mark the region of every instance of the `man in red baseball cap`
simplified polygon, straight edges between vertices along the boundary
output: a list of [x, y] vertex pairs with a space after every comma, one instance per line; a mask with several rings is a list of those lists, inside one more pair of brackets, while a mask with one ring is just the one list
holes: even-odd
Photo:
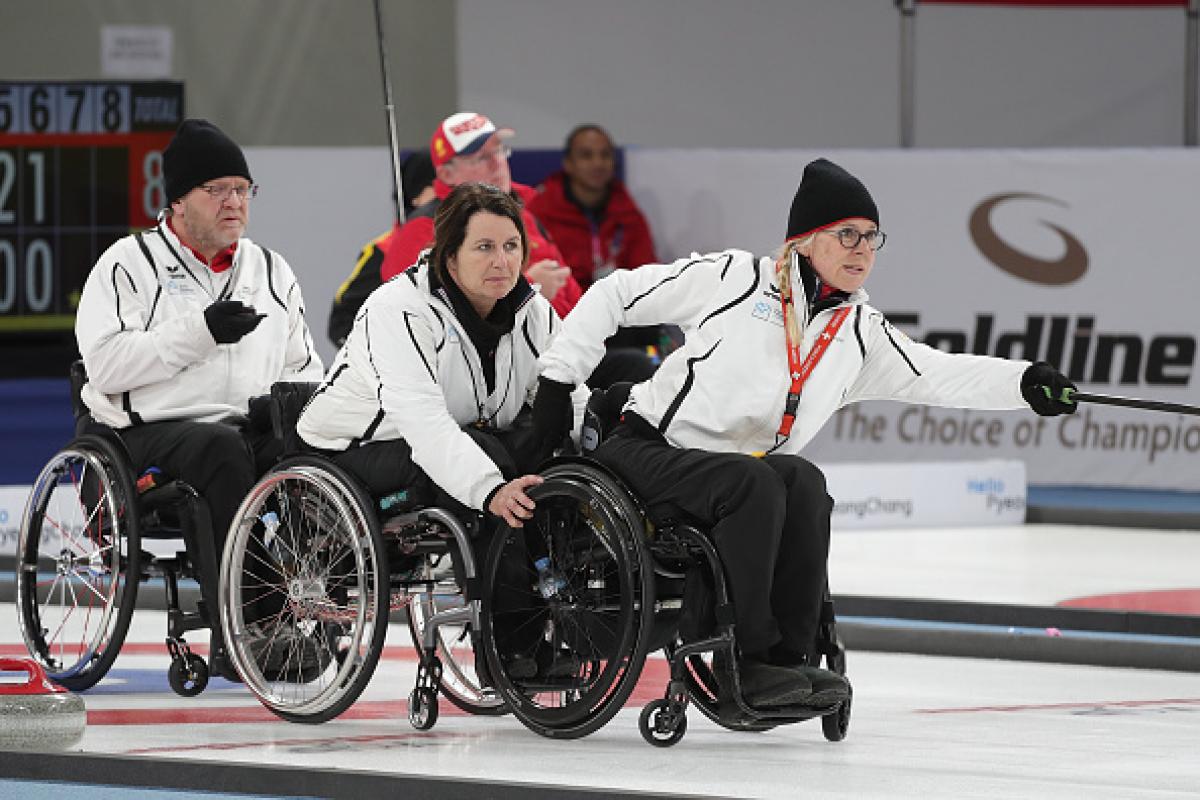
[[[455, 186], [470, 182], [488, 183], [514, 195], [525, 205], [537, 194], [533, 188], [512, 181], [508, 163], [509, 149], [504, 141], [514, 134], [511, 128], [499, 128], [486, 116], [472, 112], [459, 112], [445, 119], [436, 129], [431, 140], [430, 153], [436, 172], [434, 187], [437, 199], [415, 210], [406, 223], [396, 229], [387, 246], [380, 277], [385, 281], [407, 269], [433, 240], [433, 218], [441, 202]], [[560, 251], [541, 229], [536, 219], [526, 208], [523, 212], [530, 242], [529, 264], [525, 274], [531, 284], [536, 284], [561, 317], [565, 317], [582, 293]]]

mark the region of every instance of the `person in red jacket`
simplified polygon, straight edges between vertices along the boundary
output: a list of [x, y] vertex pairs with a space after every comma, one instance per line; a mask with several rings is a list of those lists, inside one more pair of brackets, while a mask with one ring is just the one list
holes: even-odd
[[585, 290], [596, 280], [617, 269], [626, 269], [657, 261], [650, 229], [642, 213], [620, 180], [615, 177], [615, 147], [607, 131], [597, 124], [587, 123], [575, 127], [567, 136], [561, 170], [548, 177], [539, 189], [539, 194], [529, 204], [530, 210], [546, 227], [571, 267], [576, 279]]
[[[584, 290], [614, 270], [633, 268], [658, 261], [648, 223], [621, 181], [615, 177], [615, 146], [607, 131], [595, 123], [585, 123], [574, 128], [566, 138], [561, 170], [546, 178], [528, 208], [546, 226]], [[590, 383], [601, 387], [617, 380], [641, 381], [649, 377], [661, 357], [673, 350], [682, 338], [677, 330], [661, 326], [623, 328], [607, 341], [608, 354]]]
[[565, 317], [583, 293], [562, 254], [526, 206], [537, 195], [533, 188], [512, 182], [508, 164], [510, 149], [503, 141], [514, 133], [510, 128], [498, 128], [488, 117], [472, 112], [459, 112], [445, 119], [432, 135], [430, 151], [436, 174], [434, 182], [435, 200], [415, 210], [404, 225], [398, 225], [387, 246], [381, 269], [383, 282], [403, 272], [415, 263], [420, 252], [432, 244], [435, 211], [455, 186], [470, 182], [479, 182], [493, 185], [516, 196], [523, 203], [523, 220], [527, 229], [530, 248], [529, 264], [524, 274], [530, 283], [536, 285], [561, 317]]

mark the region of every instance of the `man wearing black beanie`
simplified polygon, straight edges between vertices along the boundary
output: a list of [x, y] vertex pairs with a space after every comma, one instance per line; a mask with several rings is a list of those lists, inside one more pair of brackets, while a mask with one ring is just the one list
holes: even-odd
[[541, 380], [533, 411], [534, 424], [547, 438], [561, 437], [563, 389], [579, 385], [591, 372], [605, 340], [618, 326], [676, 324], [688, 332], [685, 344], [666, 358], [652, 378], [633, 387], [615, 431], [593, 451], [593, 457], [614, 471], [646, 506], [673, 505], [708, 528], [723, 563], [733, 598], [740, 691], [733, 688], [730, 671], [718, 665], [722, 720], [730, 724], [773, 724], [836, 711], [850, 694], [845, 678], [818, 666], [829, 642], [818, 643], [833, 503], [820, 470], [801, 456], [804, 446], [839, 408], [865, 399], [882, 399], [976, 409], [1032, 409], [1040, 414], [1072, 413], [1068, 381], [1050, 366], [967, 354], [952, 354], [909, 340], [869, 304], [863, 286], [885, 241], [877, 205], [862, 181], [825, 158], [807, 164], [789, 210], [784, 244], [772, 257], [731, 250], [615, 273], [595, 283], [566, 319], [559, 336], [541, 358]]
[[[250, 203], [257, 190], [241, 148], [212, 123], [198, 119], [185, 119], [162, 154], [166, 206], [154, 228], [119, 239], [98, 259], [85, 284], [77, 311], [76, 336], [88, 376], [81, 397], [94, 421], [117, 430], [139, 475], [153, 467], [164, 477], [179, 479], [193, 487], [207, 503], [213, 534], [190, 554], [197, 568], [201, 592], [213, 625], [217, 610], [218, 555], [237, 507], [271, 457], [272, 439], [261, 426], [245, 429], [221, 420], [246, 419], [252, 398], [266, 394], [275, 381], [317, 381], [323, 369], [307, 328], [299, 285], [288, 263], [279, 254], [244, 238]], [[213, 626], [213, 672], [236, 677], [223, 658], [219, 628]]]

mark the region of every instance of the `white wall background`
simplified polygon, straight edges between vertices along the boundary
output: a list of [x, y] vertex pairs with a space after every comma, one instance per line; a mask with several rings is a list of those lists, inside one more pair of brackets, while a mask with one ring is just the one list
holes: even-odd
[[[491, 114], [518, 128], [520, 146], [555, 146], [574, 123], [591, 119], [609, 126], [622, 143], [658, 147], [888, 147], [898, 145], [900, 17], [890, 0], [570, 0], [458, 0], [458, 87], [461, 106]], [[920, 147], [1177, 145], [1182, 142], [1185, 17], [1182, 8], [1084, 8], [1062, 9], [918, 6], [915, 144]]]

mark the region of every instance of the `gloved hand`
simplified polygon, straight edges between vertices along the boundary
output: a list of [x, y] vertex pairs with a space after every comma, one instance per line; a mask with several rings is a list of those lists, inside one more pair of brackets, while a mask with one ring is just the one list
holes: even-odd
[[219, 344], [235, 343], [257, 327], [266, 315], [257, 313], [254, 308], [236, 300], [219, 300], [207, 307], [204, 312], [205, 321], [215, 341]]
[[1077, 405], [1072, 395], [1078, 390], [1072, 382], [1051, 365], [1045, 362], [1036, 362], [1026, 369], [1021, 378], [1021, 391], [1024, 398], [1035, 412], [1042, 416], [1051, 416], [1076, 413]]
[[532, 410], [532, 423], [534, 431], [534, 441], [539, 442], [545, 452], [551, 452], [558, 447], [569, 434], [573, 425], [574, 415], [571, 399], [572, 385], [541, 377]]

